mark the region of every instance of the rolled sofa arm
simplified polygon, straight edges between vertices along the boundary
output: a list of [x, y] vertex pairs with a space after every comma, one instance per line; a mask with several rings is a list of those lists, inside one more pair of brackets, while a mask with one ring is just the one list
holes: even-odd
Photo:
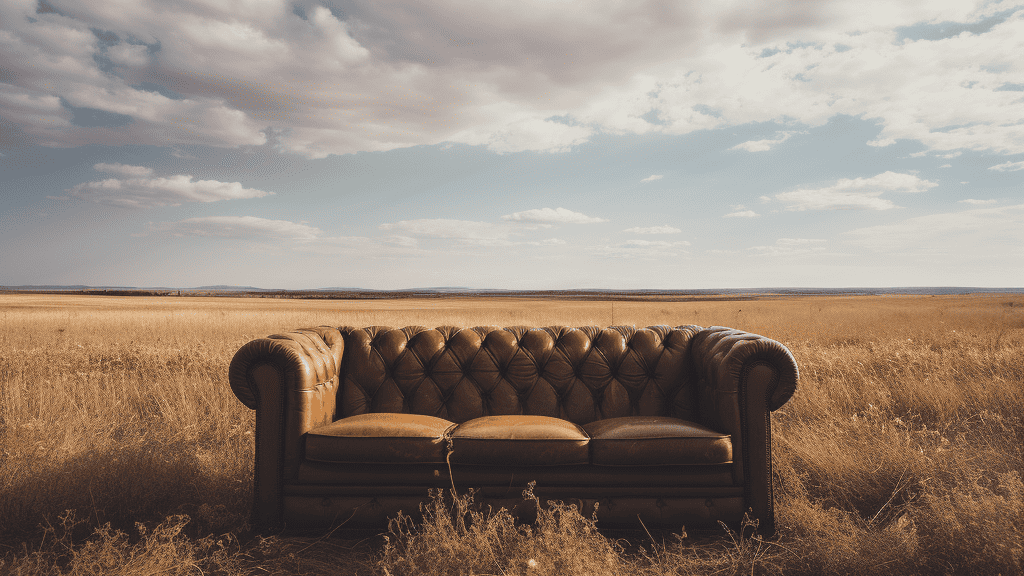
[[768, 393], [771, 397], [766, 397], [768, 410], [773, 411], [785, 404], [795, 392], [799, 375], [797, 364], [788, 348], [776, 341], [762, 336], [724, 327], [714, 326], [700, 331], [694, 338], [692, 353], [699, 377], [723, 392], [739, 392], [744, 374], [758, 364], [768, 365], [777, 371], [777, 378]]
[[795, 392], [799, 375], [797, 364], [789, 350], [778, 342], [758, 335], [723, 327], [710, 327], [695, 335], [691, 350], [698, 379], [698, 399], [704, 423], [717, 430], [731, 434], [734, 448], [734, 481], [743, 484], [748, 505], [759, 522], [759, 531], [765, 535], [774, 534], [774, 511], [772, 478], [770, 413], [785, 404]]
[[229, 383], [234, 393], [243, 404], [256, 411], [256, 441], [253, 520], [256, 527], [276, 529], [281, 521], [281, 490], [285, 479], [293, 477], [302, 458], [301, 436], [315, 427], [330, 423], [334, 420], [340, 368], [344, 349], [344, 341], [339, 331], [331, 327], [319, 327], [274, 335], [247, 343], [234, 355], [229, 368]]

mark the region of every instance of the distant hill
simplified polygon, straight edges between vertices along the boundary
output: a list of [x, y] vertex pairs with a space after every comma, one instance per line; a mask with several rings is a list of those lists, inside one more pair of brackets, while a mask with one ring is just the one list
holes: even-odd
[[275, 291], [279, 289], [270, 289], [248, 286], [216, 285], [212, 285], [210, 286], [202, 286], [191, 288], [180, 288], [180, 290], [197, 291], [227, 291], [250, 292]]

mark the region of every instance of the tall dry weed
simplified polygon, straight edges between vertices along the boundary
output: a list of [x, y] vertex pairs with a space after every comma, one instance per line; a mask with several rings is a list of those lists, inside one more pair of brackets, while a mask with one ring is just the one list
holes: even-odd
[[474, 507], [473, 494], [454, 494], [436, 491], [428, 502], [421, 506], [422, 522], [417, 524], [408, 515], [400, 515], [391, 521], [379, 567], [389, 576], [410, 576], [420, 574], [434, 574], [440, 576], [460, 576], [476, 574], [585, 575], [614, 575], [627, 573], [620, 548], [597, 531], [595, 519], [582, 516], [576, 507], [555, 501], [545, 506], [532, 494], [532, 483], [522, 497], [536, 512], [536, 520], [531, 524], [520, 523], [509, 510]]
[[[1024, 307], [1019, 297], [816, 298], [717, 302], [615, 302], [462, 300], [350, 302], [224, 299], [0, 296], [0, 560], [0, 573], [69, 574], [148, 570], [183, 573], [376, 574], [434, 574], [439, 569], [515, 574], [563, 573], [708, 574], [1023, 574], [1020, 542], [1024, 542], [1020, 480], [1024, 466]], [[791, 347], [803, 376], [795, 398], [772, 417], [778, 534], [771, 542], [749, 533], [701, 537], [635, 534], [623, 541], [596, 530], [591, 520], [562, 507], [535, 524], [518, 524], [508, 511], [443, 525], [439, 519], [396, 527], [387, 546], [328, 538], [259, 537], [248, 531], [253, 449], [253, 416], [230, 393], [225, 372], [233, 352], [252, 338], [309, 325], [605, 325], [612, 324], [727, 325], [767, 335]]]

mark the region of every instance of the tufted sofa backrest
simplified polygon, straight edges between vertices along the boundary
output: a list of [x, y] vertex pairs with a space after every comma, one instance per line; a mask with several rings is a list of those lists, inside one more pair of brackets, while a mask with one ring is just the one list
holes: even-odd
[[376, 326], [367, 328], [339, 327], [345, 340], [341, 390], [338, 397], [337, 418], [372, 412], [414, 413], [438, 417], [458, 423], [488, 415], [521, 414], [555, 416], [580, 424], [606, 418], [635, 415], [665, 415], [691, 420], [696, 418], [696, 378], [690, 355], [691, 340], [700, 326], [652, 326], [640, 329], [628, 326], [571, 328], [558, 326], [541, 328], [484, 326], [471, 328], [441, 327], [433, 329], [417, 326], [398, 329]]

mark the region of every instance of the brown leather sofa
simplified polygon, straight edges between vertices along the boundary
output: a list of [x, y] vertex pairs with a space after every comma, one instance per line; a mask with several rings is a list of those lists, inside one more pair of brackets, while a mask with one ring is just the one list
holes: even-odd
[[716, 527], [719, 519], [736, 526], [750, 508], [764, 535], [774, 532], [770, 412], [782, 406], [795, 391], [799, 371], [789, 350], [774, 340], [722, 327], [557, 327], [391, 328], [309, 328], [250, 342], [238, 351], [230, 364], [229, 383], [239, 400], [256, 411], [254, 523], [265, 529], [319, 529], [343, 523], [346, 528], [382, 528], [399, 510], [415, 514], [431, 488], [474, 489], [477, 501], [512, 507], [532, 480], [541, 503], [555, 499], [579, 504], [588, 514], [597, 502], [599, 526], [641, 527], [688, 528]]

